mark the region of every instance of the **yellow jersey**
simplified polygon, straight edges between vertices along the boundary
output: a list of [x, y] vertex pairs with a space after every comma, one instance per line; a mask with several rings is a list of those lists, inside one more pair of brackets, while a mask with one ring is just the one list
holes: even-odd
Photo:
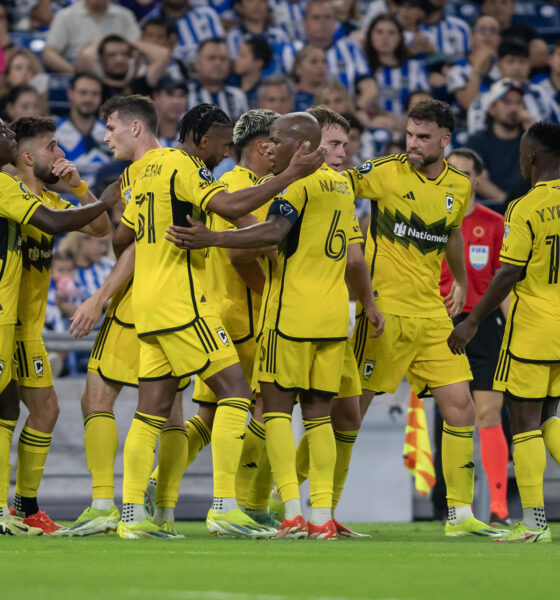
[[226, 189], [225, 185], [216, 181], [212, 173], [202, 161], [179, 150], [171, 148], [150, 150], [145, 156], [146, 165], [133, 184], [131, 198], [122, 217], [122, 222], [135, 231], [136, 248], [134, 278], [132, 288], [132, 305], [136, 329], [139, 337], [183, 329], [193, 324], [198, 317], [216, 313], [209, 305], [198, 277], [193, 268], [190, 250], [181, 250], [165, 239], [167, 227], [172, 224], [184, 226], [188, 224], [187, 215], [198, 218], [210, 199], [217, 193]]
[[[240, 343], [249, 339], [255, 335], [257, 323], [262, 297], [248, 287], [230, 262], [228, 249], [215, 247], [211, 247], [208, 251], [205, 264], [205, 287], [209, 296], [233, 342]], [[233, 170], [224, 174], [219, 181], [227, 186], [228, 191], [233, 192], [254, 185], [258, 178], [251, 170], [236, 165]], [[216, 232], [235, 229], [235, 225], [214, 213], [208, 213], [207, 227]], [[251, 214], [260, 221], [265, 221], [270, 203], [266, 203]]]
[[32, 215], [41, 204], [41, 200], [32, 194], [20, 179], [6, 173], [0, 172], [0, 314], [0, 325], [8, 325], [15, 324], [17, 320], [17, 307], [22, 269], [21, 240], [20, 225], [27, 224]]
[[351, 235], [348, 240], [348, 245], [357, 244], [355, 243], [364, 244], [365, 240], [362, 233], [357, 215], [354, 211], [352, 229]]
[[268, 215], [279, 215], [289, 220], [292, 226], [289, 232], [280, 245], [276, 272], [272, 278], [267, 296], [263, 301], [264, 325], [285, 338], [300, 341], [347, 340], [349, 317], [349, 297], [344, 277], [346, 266], [348, 240], [353, 236], [353, 223], [355, 198], [348, 181], [344, 176], [323, 164], [315, 173], [292, 184], [280, 195], [274, 199]]
[[525, 196], [511, 203], [506, 211], [504, 236], [500, 257], [501, 262], [523, 267], [521, 279], [514, 285], [504, 340], [509, 354], [518, 360], [528, 362], [560, 361], [560, 281], [559, 277], [560, 263], [560, 179], [536, 184]]
[[[50, 280], [51, 265], [55, 236], [47, 233], [27, 223], [21, 226], [22, 250], [22, 272], [17, 313], [18, 317], [16, 337], [21, 340], [33, 340], [40, 339], [44, 324]], [[74, 207], [71, 203], [64, 200], [55, 192], [43, 189], [42, 194], [38, 197], [45, 206], [54, 210], [63, 210]]]
[[450, 233], [461, 225], [470, 194], [470, 182], [467, 176], [444, 161], [444, 169], [437, 179], [429, 180], [408, 163], [406, 153], [368, 161], [346, 172], [356, 196], [372, 199], [371, 220], [366, 239], [365, 257], [370, 269], [376, 301], [380, 310], [394, 315], [424, 317], [443, 317], [447, 314], [440, 292], [441, 265]]

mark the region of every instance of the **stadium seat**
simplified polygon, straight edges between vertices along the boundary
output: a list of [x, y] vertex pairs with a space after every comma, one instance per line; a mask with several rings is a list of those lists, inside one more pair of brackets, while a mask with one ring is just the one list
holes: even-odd
[[466, 21], [471, 26], [480, 14], [480, 5], [474, 2], [464, 2], [460, 3], [456, 2], [451, 2], [446, 5], [445, 10], [447, 15], [461, 18]]
[[16, 32], [10, 32], [9, 34], [11, 42], [17, 47], [29, 49], [37, 55], [40, 60], [44, 48], [46, 39], [46, 32], [24, 32], [18, 31]]
[[49, 73], [48, 94], [48, 103], [51, 114], [62, 117], [68, 115], [70, 111], [70, 103], [67, 97], [66, 92], [70, 83], [70, 75], [55, 73]]

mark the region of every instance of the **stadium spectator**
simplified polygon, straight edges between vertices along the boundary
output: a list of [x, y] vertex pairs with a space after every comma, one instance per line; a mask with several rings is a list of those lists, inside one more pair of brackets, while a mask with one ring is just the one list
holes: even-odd
[[72, 79], [67, 93], [71, 107], [69, 117], [58, 120], [56, 133], [59, 145], [65, 153], [67, 159], [73, 161], [88, 185], [93, 184], [96, 172], [101, 165], [108, 163], [111, 159], [110, 151], [104, 142], [105, 126], [97, 117], [101, 101], [102, 83], [95, 75], [85, 74], [76, 74]]
[[488, 108], [486, 116], [486, 127], [469, 137], [467, 146], [481, 155], [486, 168], [480, 180], [478, 189], [481, 197], [504, 202], [510, 193], [519, 183], [522, 179], [519, 161], [519, 146], [524, 128], [528, 128], [533, 121], [524, 108], [523, 99], [524, 89], [509, 79], [503, 79], [493, 84], [488, 93]]
[[313, 105], [315, 94], [321, 86], [325, 84], [328, 74], [327, 62], [324, 50], [319, 47], [311, 45], [306, 45], [296, 55], [294, 60], [292, 76], [296, 84], [297, 91], [295, 101], [295, 111], [304, 111]]
[[420, 27], [430, 11], [431, 7], [429, 0], [396, 0], [394, 13], [398, 18], [403, 27], [405, 43], [411, 56], [431, 54], [436, 53], [436, 48], [424, 33], [420, 32]]
[[252, 109], [257, 108], [258, 100], [258, 91], [262, 78], [263, 72], [270, 63], [273, 57], [272, 49], [266, 40], [260, 37], [249, 37], [243, 41], [236, 55], [233, 67], [235, 83], [246, 95], [249, 106]]
[[[524, 114], [524, 119], [528, 122], [527, 127], [531, 125], [533, 121], [547, 120], [549, 118], [550, 106], [542, 89], [529, 80], [530, 67], [528, 46], [521, 40], [506, 37], [500, 44], [498, 48], [498, 60], [497, 65], [500, 77], [516, 82], [523, 90], [523, 100], [526, 111], [532, 118], [531, 123], [528, 116]], [[489, 107], [490, 91], [486, 90], [481, 92], [472, 102], [467, 114], [467, 131], [471, 134], [484, 127], [485, 117]]]
[[335, 38], [338, 39], [348, 37], [357, 43], [359, 43], [360, 32], [363, 26], [364, 21], [362, 12], [360, 11], [359, 0], [336, 0], [332, 2], [335, 18], [338, 23], [337, 29], [335, 32]]
[[31, 51], [27, 49], [18, 49], [11, 53], [7, 61], [0, 89], [0, 111], [4, 110], [7, 96], [10, 90], [15, 87], [21, 85], [31, 85], [38, 91], [41, 96], [41, 104], [42, 112], [46, 112], [46, 97], [47, 77], [44, 73], [43, 66], [35, 54]]
[[317, 90], [313, 103], [315, 105], [325, 105], [332, 110], [343, 115], [348, 113], [353, 114], [355, 111], [354, 103], [346, 87], [339, 81], [328, 81]]
[[389, 14], [383, 14], [377, 16], [370, 24], [366, 34], [365, 51], [371, 72], [374, 76], [377, 83], [380, 108], [399, 117], [403, 116], [405, 102], [410, 93], [418, 89], [429, 90], [428, 73], [420, 61], [411, 59], [408, 51], [405, 45], [403, 28], [397, 18]]
[[132, 40], [139, 38], [140, 30], [133, 13], [127, 9], [105, 0], [84, 0], [64, 8], [55, 15], [47, 36], [46, 45], [43, 52], [43, 62], [51, 71], [72, 74], [74, 70], [74, 64], [80, 51], [88, 45], [109, 34], [116, 34]]
[[449, 70], [447, 74], [447, 89], [449, 93], [454, 95], [457, 103], [464, 111], [468, 110], [472, 102], [480, 92], [488, 89], [496, 81], [502, 77], [497, 64], [497, 54], [500, 41], [500, 26], [494, 17], [482, 16], [475, 21], [471, 31], [472, 50], [468, 56], [457, 60]]
[[274, 24], [284, 30], [292, 41], [304, 38], [305, 33], [304, 28], [304, 19], [306, 0], [269, 0], [269, 5], [271, 6]]
[[47, 28], [50, 24], [53, 15], [51, 0], [4, 0], [5, 12], [11, 30], [24, 31], [34, 31], [40, 28]]
[[548, 101], [549, 111], [549, 119], [554, 123], [560, 123], [560, 41], [557, 41], [549, 57], [549, 65], [550, 71], [549, 76], [541, 79], [537, 82], [538, 87], [542, 90]]
[[195, 62], [195, 70], [194, 81], [188, 83], [188, 110], [201, 103], [208, 103], [217, 105], [229, 115], [234, 121], [242, 114], [248, 110], [247, 98], [241, 89], [224, 84], [230, 74], [230, 62], [227, 44], [224, 38], [212, 38], [203, 41], [199, 46]]
[[437, 50], [453, 58], [464, 56], [470, 51], [470, 30], [469, 26], [463, 19], [445, 14], [445, 7], [449, 0], [429, 0], [429, 5], [430, 9], [422, 25], [420, 26], [420, 30], [428, 39]]
[[294, 83], [290, 78], [282, 74], [278, 74], [267, 77], [263, 80], [258, 90], [258, 107], [272, 110], [281, 114], [286, 114], [294, 111], [296, 90]]
[[323, 49], [326, 55], [329, 76], [340, 80], [352, 93], [355, 88], [355, 84], [363, 77], [368, 75], [367, 63], [361, 49], [354, 43], [344, 38], [337, 41], [334, 40], [336, 21], [330, 0], [309, 0], [305, 13], [304, 26], [305, 33], [304, 37], [284, 46], [281, 50], [282, 69], [287, 73], [291, 72], [296, 54], [306, 45], [313, 45]]
[[37, 91], [33, 86], [27, 85], [20, 85], [11, 89], [6, 99], [6, 114], [10, 122], [25, 117], [34, 117], [47, 116], [41, 110], [41, 103], [39, 95]]
[[164, 147], [175, 147], [178, 140], [178, 125], [182, 116], [186, 112], [187, 102], [187, 87], [185, 83], [175, 80], [169, 76], [164, 76], [157, 84], [153, 94], [153, 98], [156, 108], [158, 116], [158, 136], [160, 144]]
[[281, 45], [289, 42], [290, 38], [282, 28], [274, 26], [269, 26], [269, 8], [267, 0], [233, 0], [233, 6], [235, 13], [239, 19], [239, 25], [229, 30], [227, 37], [227, 41], [232, 61], [236, 58], [243, 41], [250, 37], [259, 36], [263, 38], [271, 45]]
[[224, 32], [219, 16], [214, 9], [208, 6], [191, 6], [189, 0], [163, 0], [162, 6], [149, 13], [145, 19], [157, 17], [172, 21], [176, 25], [178, 32], [178, 40], [174, 53], [175, 57], [189, 62], [195, 60], [201, 43], [206, 40], [223, 36]]
[[48, 296], [45, 323], [45, 329], [58, 332], [67, 331], [69, 320], [80, 301], [78, 295], [78, 291], [74, 283], [74, 267], [73, 256], [69, 251], [63, 252], [57, 251], [52, 255], [51, 270], [51, 277]]

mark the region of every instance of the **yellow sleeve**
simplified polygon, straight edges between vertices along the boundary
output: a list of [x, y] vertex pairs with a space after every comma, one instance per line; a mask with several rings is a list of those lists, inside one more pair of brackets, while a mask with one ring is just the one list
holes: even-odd
[[72, 209], [76, 207], [70, 202], [61, 198], [58, 194], [55, 194], [53, 200], [53, 205], [56, 210], [61, 210]]
[[465, 192], [464, 201], [461, 207], [461, 209], [458, 213], [456, 219], [453, 223], [452, 228], [453, 230], [459, 228], [461, 225], [465, 215], [468, 203], [470, 197], [471, 187], [470, 181], [466, 181], [466, 188], [467, 188]]
[[358, 218], [356, 212], [354, 212], [352, 226], [348, 236], [348, 245], [356, 244], [357, 243], [364, 244], [365, 241], [361, 230]]
[[0, 199], [0, 217], [7, 218], [22, 224], [27, 224], [29, 220], [37, 209], [42, 203], [40, 199], [30, 193], [22, 182], [16, 178], [4, 173], [0, 173]]
[[350, 181], [355, 195], [357, 198], [367, 198], [373, 200], [379, 199], [383, 194], [382, 181], [383, 175], [382, 170], [382, 166], [378, 161], [368, 160], [362, 164], [343, 173]]
[[307, 194], [305, 186], [300, 181], [296, 181], [285, 189], [283, 193], [275, 197], [269, 209], [268, 216], [277, 215], [284, 217], [293, 225], [299, 217], [307, 201]]
[[197, 168], [193, 164], [189, 156], [180, 162], [180, 168], [175, 179], [175, 193], [178, 200], [190, 203], [206, 211], [206, 205], [215, 194], [223, 190], [227, 190], [227, 186], [223, 183], [215, 179], [211, 170], [204, 166]]
[[124, 212], [121, 218], [121, 222], [129, 228], [134, 230], [137, 218], [137, 206], [135, 201], [129, 201], [126, 205]]
[[528, 261], [532, 250], [532, 238], [531, 225], [528, 219], [526, 219], [521, 210], [513, 209], [505, 223], [504, 234], [500, 256], [500, 261], [506, 263], [520, 266], [524, 266]]

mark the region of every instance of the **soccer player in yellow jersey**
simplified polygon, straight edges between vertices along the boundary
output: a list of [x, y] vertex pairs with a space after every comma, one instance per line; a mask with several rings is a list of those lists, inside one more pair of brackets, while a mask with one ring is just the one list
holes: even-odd
[[[277, 530], [259, 525], [238, 509], [235, 499], [235, 478], [242, 448], [242, 440], [251, 394], [233, 346], [213, 307], [207, 298], [194, 266], [191, 251], [179, 249], [165, 239], [167, 228], [174, 223], [188, 224], [187, 217], [197, 216], [203, 211], [210, 211], [229, 219], [235, 220], [256, 209], [291, 183], [315, 170], [322, 160], [323, 151], [308, 152], [306, 144], [295, 154], [285, 173], [264, 183], [231, 193], [220, 183], [215, 181], [211, 171], [200, 159], [176, 149], [152, 150], [149, 162], [133, 185], [132, 196], [117, 230], [114, 243], [117, 251], [124, 249], [134, 241], [136, 250], [132, 302], [136, 330], [140, 340], [138, 408], [126, 441], [124, 456], [123, 513], [117, 531], [124, 538], [160, 536], [156, 526], [145, 518], [143, 500], [151, 469], [150, 460], [162, 426], [169, 414], [179, 379], [196, 373], [202, 376], [219, 400], [212, 433], [214, 484], [214, 503], [208, 514], [207, 525], [210, 533], [256, 537], [270, 537]], [[231, 141], [231, 122], [224, 112], [214, 106], [200, 105], [184, 116], [181, 123], [180, 144], [205, 144], [223, 143], [224, 151]]]
[[560, 254], [560, 125], [539, 122], [528, 129], [521, 140], [520, 157], [522, 174], [533, 186], [526, 195], [512, 202], [506, 210], [504, 237], [500, 257], [501, 267], [495, 274], [484, 295], [466, 319], [457, 326], [449, 338], [449, 346], [454, 353], [462, 354], [483, 320], [511, 293], [511, 303], [500, 355], [494, 378], [494, 389], [503, 392], [509, 406], [513, 436], [515, 472], [523, 510], [523, 520], [498, 542], [551, 542], [551, 536], [545, 515], [543, 493], [543, 476], [546, 465], [545, 444], [558, 463], [560, 456], [560, 420], [555, 416], [560, 394], [560, 289], [559, 276]]
[[[337, 538], [337, 532], [331, 514], [336, 447], [329, 414], [331, 400], [339, 390], [348, 334], [348, 293], [344, 278], [346, 268], [348, 239], [353, 235], [354, 196], [346, 179], [324, 164], [315, 173], [288, 186], [272, 203], [266, 222], [235, 231], [212, 232], [195, 223], [192, 230], [172, 230], [192, 247], [216, 246], [221, 247], [252, 248], [279, 243], [278, 268], [263, 303], [264, 327], [257, 352], [253, 380], [259, 383], [263, 399], [267, 450], [274, 478], [287, 511], [277, 537], [312, 537], [320, 539]], [[294, 113], [277, 119], [270, 129], [270, 152], [277, 180], [282, 175], [290, 157], [306, 138], [311, 140], [314, 148], [321, 143], [321, 129], [316, 119], [307, 113]], [[310, 455], [309, 473], [312, 513], [308, 525], [302, 517], [295, 460], [296, 452], [290, 424], [294, 401], [299, 392]], [[371, 297], [371, 320], [379, 319], [369, 283], [367, 272], [364, 288]]]
[[[432, 392], [444, 419], [442, 446], [443, 472], [447, 487], [448, 513], [445, 535], [500, 535], [500, 533], [474, 518], [471, 508], [474, 486], [473, 444], [474, 407], [468, 384], [472, 377], [466, 356], [454, 356], [445, 342], [452, 327], [451, 317], [460, 313], [465, 302], [466, 288], [463, 242], [460, 228], [470, 194], [470, 182], [468, 177], [447, 163], [443, 157], [454, 127], [454, 119], [450, 106], [438, 101], [426, 101], [418, 104], [409, 114], [406, 130], [406, 154], [371, 160], [347, 172], [355, 194], [372, 200], [371, 222], [367, 235], [365, 257], [370, 269], [373, 289], [379, 308], [385, 317], [385, 333], [376, 339], [369, 338], [370, 327], [358, 302], [353, 344], [362, 382], [362, 410], [364, 414], [376, 393], [394, 393], [405, 374], [416, 394]], [[444, 254], [454, 279], [452, 290], [445, 300], [449, 314], [439, 292], [441, 265]]]
[[[28, 527], [20, 517], [10, 515], [7, 502], [10, 474], [9, 454], [11, 442], [19, 413], [19, 400], [16, 381], [13, 376], [12, 365], [15, 348], [15, 330], [22, 265], [20, 225], [30, 224], [50, 235], [81, 228], [101, 215], [116, 201], [113, 187], [108, 188], [100, 200], [83, 207], [61, 211], [53, 210], [42, 203], [40, 198], [33, 195], [19, 178], [0, 172], [1, 193], [0, 212], [0, 225], [3, 243], [0, 249], [0, 534], [19, 535], [43, 533], [41, 529]], [[17, 145], [14, 133], [0, 119], [0, 166], [14, 161]], [[75, 192], [81, 195], [88, 189], [83, 181]]]
[[[18, 445], [18, 460], [14, 506], [16, 515], [22, 517], [27, 525], [39, 527], [46, 533], [51, 533], [60, 527], [52, 521], [44, 511], [38, 511], [37, 494], [59, 410], [48, 358], [41, 335], [44, 324], [50, 276], [50, 265], [55, 236], [45, 233], [31, 224], [22, 224], [21, 229], [23, 267], [20, 286], [18, 308], [18, 322], [15, 330], [16, 342], [16, 363], [20, 398], [29, 410], [29, 415], [21, 432]], [[44, 205], [55, 210], [65, 210], [73, 207], [56, 193], [48, 190], [44, 186], [56, 183], [61, 179], [74, 189], [80, 191], [81, 178], [75, 166], [64, 158], [64, 153], [58, 145], [55, 136], [56, 122], [48, 118], [22, 118], [12, 125], [18, 146], [16, 160], [17, 175], [33, 195], [39, 198]], [[111, 229], [108, 214], [104, 214], [80, 230], [96, 237], [107, 235]], [[96, 200], [92, 193], [84, 187], [84, 192], [78, 198], [81, 204], [88, 204]]]

